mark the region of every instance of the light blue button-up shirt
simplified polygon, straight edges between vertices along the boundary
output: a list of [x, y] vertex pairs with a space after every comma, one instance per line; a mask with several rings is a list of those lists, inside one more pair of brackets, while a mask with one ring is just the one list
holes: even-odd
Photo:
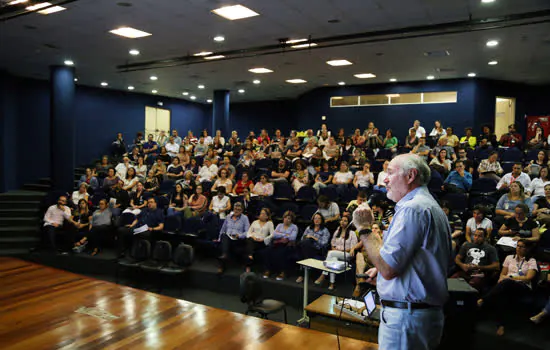
[[451, 230], [446, 216], [438, 204], [433, 198], [426, 187], [419, 187], [408, 193], [396, 204], [394, 217], [387, 231], [384, 235], [384, 241], [380, 253], [383, 260], [393, 269], [397, 272], [398, 276], [390, 280], [386, 280], [379, 274], [377, 281], [378, 294], [382, 300], [423, 303], [442, 307], [448, 298], [447, 279], [448, 270], [451, 259]]

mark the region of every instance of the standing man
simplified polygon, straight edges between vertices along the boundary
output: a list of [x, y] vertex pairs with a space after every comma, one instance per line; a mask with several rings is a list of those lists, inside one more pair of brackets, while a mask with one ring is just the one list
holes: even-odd
[[373, 213], [362, 205], [353, 213], [353, 222], [360, 234], [369, 259], [375, 267], [367, 271], [370, 281], [378, 275], [376, 283], [382, 306], [379, 334], [379, 350], [392, 349], [436, 349], [441, 339], [444, 323], [443, 306], [448, 297], [447, 282], [447, 275], [451, 257], [451, 231], [446, 215], [430, 194], [426, 186], [430, 179], [430, 169], [418, 155], [404, 154], [394, 158], [388, 166], [388, 176], [385, 180], [388, 198], [396, 202], [395, 214], [382, 243], [380, 235], [370, 234], [368, 224]]

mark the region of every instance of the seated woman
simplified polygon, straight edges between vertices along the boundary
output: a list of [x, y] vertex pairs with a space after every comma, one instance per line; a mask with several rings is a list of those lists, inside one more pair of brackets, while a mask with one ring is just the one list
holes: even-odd
[[116, 174], [114, 167], [110, 167], [108, 171], [107, 175], [104, 179], [103, 184], [103, 188], [105, 192], [107, 192], [114, 188], [118, 183], [120, 179], [119, 178]]
[[185, 219], [201, 216], [208, 208], [208, 201], [207, 197], [202, 194], [203, 190], [202, 185], [198, 184], [195, 189], [195, 193], [189, 197], [188, 206], [184, 210], [184, 215]]
[[318, 143], [319, 147], [324, 147], [328, 145], [330, 136], [328, 132], [326, 130], [319, 135]]
[[123, 181], [123, 190], [124, 190], [130, 193], [134, 192], [139, 181], [138, 177], [136, 176], [136, 172], [134, 168], [133, 167], [128, 169], [125, 179]]
[[147, 177], [144, 181], [144, 187], [147, 192], [150, 192], [155, 193], [159, 188], [159, 182], [157, 177], [155, 177], [155, 173], [154, 170], [150, 170]]
[[131, 193], [130, 200], [130, 204], [128, 208], [123, 211], [123, 213], [133, 213], [135, 216], [139, 215], [142, 209], [147, 206], [147, 202], [144, 197], [145, 192], [144, 187], [142, 183], [138, 182], [136, 186], [136, 191]]
[[537, 159], [533, 160], [530, 161], [528, 165], [524, 168], [524, 172], [528, 174], [531, 178], [538, 177], [541, 169], [548, 166], [547, 165], [548, 161], [546, 151], [542, 150], [537, 153]]
[[220, 217], [220, 219], [224, 219], [231, 208], [231, 202], [228, 196], [226, 196], [226, 192], [225, 187], [221, 186], [223, 187], [219, 187], [215, 196], [213, 196], [209, 206], [209, 211], [214, 214]]
[[292, 148], [288, 149], [285, 155], [288, 160], [293, 161], [294, 161], [301, 158], [302, 156], [302, 152], [303, 152], [301, 148], [298, 140], [296, 138], [293, 143]]
[[144, 164], [144, 160], [143, 156], [139, 156], [137, 161], [135, 165], [134, 166], [135, 171], [137, 176], [140, 181], [144, 180], [147, 176], [147, 165]]
[[536, 260], [531, 257], [531, 243], [523, 240], [519, 240], [516, 249], [516, 254], [507, 256], [504, 262], [497, 285], [492, 288], [486, 295], [479, 299], [477, 303], [479, 307], [488, 307], [492, 309], [497, 319], [497, 335], [500, 336], [504, 335], [504, 326], [512, 321], [515, 315], [510, 308], [518, 305], [518, 300], [527, 295], [532, 293], [531, 283], [535, 276], [538, 270]]
[[379, 191], [385, 193], [387, 192], [385, 181], [388, 176], [388, 167], [390, 162], [389, 160], [385, 160], [383, 164], [383, 170], [378, 174], [377, 181], [376, 185], [374, 186], [374, 190]]
[[246, 272], [250, 272], [254, 260], [258, 260], [259, 256], [266, 246], [274, 231], [274, 227], [271, 218], [271, 211], [267, 208], [262, 208], [259, 214], [258, 219], [253, 222], [248, 229], [246, 246], [247, 254], [247, 261]]
[[154, 176], [158, 179], [159, 183], [164, 179], [164, 175], [166, 174], [166, 166], [162, 160], [163, 159], [157, 158], [155, 164], [154, 163], [150, 170], [154, 172]]
[[352, 182], [354, 178], [353, 173], [349, 169], [347, 162], [342, 161], [340, 165], [340, 171], [335, 173], [332, 182], [331, 187], [334, 187], [340, 196], [341, 196], [343, 192], [347, 189]]
[[467, 220], [465, 231], [465, 240], [470, 243], [473, 242], [473, 234], [476, 230], [481, 228], [484, 229], [487, 234], [485, 240], [489, 243], [492, 236], [493, 225], [491, 220], [485, 217], [487, 211], [486, 207], [480, 205], [476, 205], [473, 209], [471, 218]]
[[184, 146], [183, 145], [179, 147], [179, 152], [176, 156], [179, 158], [180, 162], [181, 165], [185, 168], [190, 162], [191, 157], [190, 157], [188, 152], [186, 151]]
[[412, 128], [410, 128], [409, 131], [409, 135], [406, 137], [405, 142], [404, 148], [408, 151], [411, 151], [418, 143], [418, 138], [416, 135], [416, 129]]
[[550, 182], [544, 186], [544, 196], [537, 198], [533, 205], [533, 210], [532, 214], [541, 225], [545, 225], [550, 228]]
[[302, 153], [303, 158], [309, 161], [315, 154], [316, 153], [318, 148], [315, 143], [315, 139], [314, 138], [310, 138], [306, 146], [303, 151], [303, 155]]
[[494, 151], [489, 154], [488, 159], [482, 160], [478, 167], [478, 171], [480, 178], [491, 178], [497, 181], [500, 181], [503, 170], [498, 160], [498, 152]]
[[161, 148], [160, 146], [160, 153], [157, 157], [156, 159], [160, 159], [164, 164], [166, 166], [168, 166], [171, 162], [171, 158], [166, 149], [163, 145]]
[[[297, 250], [298, 256], [298, 260], [313, 258], [323, 255], [324, 257], [324, 251], [328, 246], [330, 239], [330, 234], [324, 223], [324, 217], [319, 213], [315, 213], [312, 218], [312, 225], [308, 226], [304, 232], [301, 240], [298, 244]], [[304, 279], [302, 275], [296, 279], [296, 283], [302, 283]]]
[[535, 131], [535, 135], [531, 138], [529, 140], [526, 145], [527, 150], [528, 149], [541, 149], [545, 147], [546, 145], [546, 141], [547, 141], [544, 135], [544, 129], [540, 126], [536, 126]]
[[392, 129], [388, 129], [387, 131], [386, 129], [385, 137], [383, 141], [384, 149], [389, 150], [393, 153], [397, 152], [398, 143], [398, 139], [394, 136], [393, 137], [393, 133]]
[[[495, 211], [496, 216], [493, 221], [496, 223], [496, 227], [500, 227], [506, 220], [515, 216], [514, 208], [519, 204], [526, 204], [527, 206], [531, 205], [531, 200], [525, 194], [523, 185], [519, 181], [515, 181], [510, 185], [510, 189], [509, 193], [502, 195], [498, 202], [496, 206]], [[526, 213], [527, 217], [529, 214], [529, 210]]]
[[263, 278], [269, 278], [270, 274], [274, 273], [278, 274], [276, 278], [278, 280], [282, 280], [285, 278], [285, 274], [293, 265], [290, 258], [293, 254], [294, 247], [298, 232], [298, 228], [294, 223], [296, 216], [292, 211], [286, 211], [283, 215], [283, 222], [277, 226], [273, 232], [272, 238], [269, 243], [264, 255], [264, 262], [266, 269], [263, 275]]
[[108, 171], [112, 166], [107, 155], [106, 157], [106, 155], [102, 157], [101, 162], [97, 163], [96, 165], [95, 172], [94, 176], [97, 176], [99, 178], [105, 178], [107, 175]]
[[89, 201], [89, 195], [87, 191], [88, 187], [88, 185], [84, 182], [79, 185], [79, 189], [78, 190], [73, 192], [71, 198], [71, 200], [73, 204], [73, 208], [78, 205], [79, 201], [83, 199], [87, 202]]
[[[529, 207], [525, 204], [521, 203], [516, 205], [514, 208], [514, 215], [504, 221], [498, 232], [499, 236], [503, 236], [512, 237], [514, 241], [522, 240], [532, 242], [538, 242], [540, 238], [539, 228], [537, 222], [531, 218], [527, 216], [529, 212]], [[502, 257], [513, 253], [513, 248], [509, 247], [510, 246], [496, 245], [499, 251], [499, 255]]]
[[429, 164], [431, 169], [432, 169], [438, 172], [445, 178], [449, 173], [452, 169], [452, 164], [451, 160], [447, 158], [447, 150], [445, 149], [441, 149], [438, 154], [437, 157], [435, 157], [431, 160]]
[[328, 186], [332, 183], [333, 177], [333, 173], [334, 172], [330, 171], [329, 164], [326, 160], [321, 163], [321, 169], [317, 172], [313, 186], [313, 187], [316, 191], [318, 195], [319, 193], [321, 188], [324, 188]]
[[374, 177], [370, 170], [370, 162], [365, 162], [361, 171], [356, 171], [353, 182], [354, 187], [360, 191], [364, 191], [369, 192], [372, 188], [374, 184]]
[[249, 174], [247, 172], [243, 172], [240, 180], [238, 180], [234, 188], [233, 189], [233, 195], [240, 196], [243, 194], [243, 190], [245, 187], [249, 189], [249, 191], [252, 191], [254, 184], [249, 178]]
[[362, 148], [366, 140], [364, 136], [361, 133], [360, 129], [355, 129], [354, 133], [351, 138], [355, 147], [357, 147]]
[[[355, 233], [350, 227], [350, 217], [344, 216], [340, 221], [340, 225], [334, 234], [331, 243], [331, 248], [328, 252], [326, 260], [330, 260], [349, 261], [351, 257], [350, 252], [358, 243], [357, 235]], [[314, 283], [318, 285], [321, 284], [329, 273], [324, 271]], [[330, 273], [330, 283], [328, 289], [333, 290], [335, 286], [335, 273]]]
[[535, 202], [539, 197], [545, 197], [545, 189], [544, 191], [546, 185], [550, 184], [549, 171], [548, 166], [543, 166], [545, 167], [541, 167], [539, 172], [538, 177], [532, 180], [528, 190], [528, 191]]
[[193, 175], [197, 176], [200, 168], [201, 167], [199, 167], [196, 159], [195, 158], [191, 158], [190, 162], [185, 168], [186, 171], [190, 171]]
[[296, 194], [298, 193], [299, 189], [305, 186], [309, 183], [309, 173], [306, 167], [304, 162], [301, 160], [299, 160], [295, 162], [295, 170], [292, 175], [291, 180], [291, 184]]
[[269, 181], [267, 174], [261, 174], [260, 177], [260, 181], [255, 184], [252, 190], [252, 193], [258, 196], [265, 197], [273, 196], [274, 190], [273, 184]]
[[183, 212], [188, 204], [188, 199], [184, 192], [183, 186], [179, 182], [175, 186], [174, 190], [170, 196], [169, 206], [167, 210], [167, 216], [172, 216]]
[[205, 159], [209, 159], [212, 164], [218, 165], [218, 163], [219, 159], [217, 155], [212, 148], [209, 148], [204, 158]]
[[341, 153], [341, 147], [337, 144], [333, 137], [329, 138], [329, 144], [323, 148], [323, 154], [324, 158], [328, 161], [331, 167], [332, 168], [336, 167], [336, 165]]
[[96, 177], [94, 175], [93, 177], [93, 172], [91, 168], [86, 168], [86, 174], [81, 176], [81, 177], [78, 184], [79, 187], [82, 183], [85, 183], [89, 186], [87, 187], [93, 191], [94, 191], [99, 188], [99, 183]]
[[466, 129], [465, 127], [465, 136], [461, 137], [459, 142], [462, 147], [467, 147], [473, 150], [476, 147], [477, 143], [477, 139], [473, 134], [472, 129], [471, 127], [467, 127]]
[[218, 172], [218, 178], [214, 183], [212, 187], [212, 192], [217, 191], [217, 189], [222, 187], [225, 189], [225, 193], [231, 193], [233, 188], [233, 183], [229, 177], [229, 173], [227, 169], [225, 168], [221, 168]]
[[[243, 207], [242, 203], [238, 202], [233, 205], [233, 212], [226, 218], [220, 231], [219, 240], [221, 243], [222, 254], [219, 258], [219, 264], [218, 273], [221, 274], [225, 271], [226, 262], [229, 258], [230, 253], [242, 253], [246, 245], [246, 236], [250, 226], [248, 217], [243, 212]], [[241, 250], [238, 252], [235, 250]]]
[[73, 251], [79, 253], [83, 251], [87, 243], [88, 238], [88, 234], [90, 227], [90, 222], [91, 214], [89, 210], [88, 203], [85, 199], [81, 199], [75, 203], [79, 204], [72, 216], [72, 222], [76, 229], [76, 234], [73, 240], [74, 244]]
[[242, 169], [246, 171], [248, 171], [254, 166], [255, 162], [254, 158], [254, 154], [252, 151], [248, 150], [241, 155], [237, 164], [237, 168]]
[[141, 149], [137, 148], [134, 147], [128, 156], [129, 158], [132, 163], [136, 163], [138, 161], [138, 157], [141, 155], [140, 150]]
[[347, 137], [346, 136], [344, 143], [342, 147], [342, 160], [347, 161], [349, 161], [353, 156], [354, 152], [356, 148], [353, 144], [353, 140], [351, 138]]
[[363, 167], [367, 160], [363, 155], [362, 150], [358, 148], [356, 148], [352, 156], [349, 160], [348, 163], [350, 167], [350, 168], [353, 172], [360, 171]]
[[165, 176], [165, 180], [171, 180], [176, 181], [182, 179], [184, 174], [184, 169], [182, 165], [181, 166], [180, 161], [178, 157], [174, 157], [172, 160], [172, 164], [170, 164], [167, 168]]
[[107, 199], [101, 199], [98, 205], [98, 209], [93, 213], [90, 224], [88, 236], [88, 248], [91, 252], [91, 255], [95, 255], [99, 253], [101, 243], [107, 241], [111, 239], [112, 235], [110, 235], [112, 228], [112, 214], [108, 207]]

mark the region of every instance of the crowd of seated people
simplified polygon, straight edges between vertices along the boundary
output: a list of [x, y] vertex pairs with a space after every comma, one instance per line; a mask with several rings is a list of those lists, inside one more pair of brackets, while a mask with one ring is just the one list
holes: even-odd
[[[168, 136], [163, 132], [157, 136], [138, 134], [132, 143], [126, 143], [120, 133], [113, 142], [111, 157], [105, 156], [93, 167], [87, 168], [71, 198], [63, 197], [49, 209], [44, 219], [45, 236], [52, 247], [58, 247], [56, 237], [61, 237], [65, 248], [97, 254], [105, 244], [115, 241], [121, 255], [126, 253], [136, 236], [155, 240], [162, 235], [165, 220], [177, 218], [181, 232], [188, 230], [219, 249], [219, 273], [223, 273], [231, 260], [242, 263], [247, 272], [260, 268], [264, 278], [285, 279], [288, 274], [300, 274], [294, 262], [304, 258], [335, 259], [350, 262], [360, 277], [372, 265], [350, 221], [350, 215], [358, 205], [370, 205], [375, 220], [371, 229], [382, 236], [391, 224], [394, 204], [385, 195], [388, 163], [398, 154], [413, 153], [424, 159], [432, 171], [429, 189], [445, 210], [451, 226], [456, 265], [451, 276], [464, 278], [483, 295], [479, 304], [499, 306], [516, 295], [529, 293], [533, 278], [531, 270], [538, 270], [537, 262], [549, 262], [550, 233], [546, 234], [550, 216], [550, 184], [548, 173], [547, 141], [541, 127], [532, 139], [525, 141], [511, 124], [508, 133], [497, 137], [487, 125], [476, 138], [473, 128], [466, 128], [463, 135], [455, 135], [453, 129], [436, 121], [429, 134], [417, 119], [410, 128], [407, 136], [400, 142], [391, 129], [382, 134], [371, 121], [364, 132], [357, 128], [348, 136], [343, 128], [333, 133], [324, 123], [319, 130], [292, 131], [288, 138], [278, 129], [271, 135], [264, 128], [257, 137], [253, 131], [241, 139], [235, 130], [224, 138], [219, 130], [212, 138], [205, 129], [197, 138], [191, 130], [182, 138], [175, 129]], [[204, 226], [214, 222], [216, 233], [204, 236]], [[336, 276], [329, 274], [329, 290], [336, 287]], [[357, 277], [354, 294], [358, 296], [363, 279]], [[324, 273], [314, 283], [321, 285], [326, 281]], [[503, 333], [503, 318], [499, 316], [499, 334]], [[143, 227], [147, 229], [134, 236], [134, 230]], [[509, 271], [521, 277], [511, 279]], [[535, 320], [544, 318], [544, 310]], [[522, 283], [519, 288], [510, 281]]]

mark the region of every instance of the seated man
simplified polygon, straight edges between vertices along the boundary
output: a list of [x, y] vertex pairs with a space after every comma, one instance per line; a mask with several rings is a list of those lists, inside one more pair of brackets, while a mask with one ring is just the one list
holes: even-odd
[[456, 159], [456, 153], [454, 152], [454, 148], [448, 145], [448, 140], [446, 136], [442, 136], [438, 141], [437, 145], [433, 148], [430, 154], [430, 158], [437, 158], [437, 157], [442, 149], [443, 151], [443, 149], [447, 151], [446, 156], [447, 159], [451, 159], [453, 161], [457, 160]]
[[113, 157], [117, 158], [122, 156], [123, 155], [127, 152], [127, 147], [123, 138], [123, 134], [119, 132], [117, 135], [116, 139], [112, 142], [111, 149], [112, 147], [112, 153]]
[[123, 255], [126, 250], [131, 246], [131, 242], [136, 234], [133, 232], [137, 229], [146, 229], [138, 234], [141, 238], [154, 238], [151, 236], [155, 233], [161, 232], [164, 228], [164, 215], [163, 211], [157, 207], [157, 201], [154, 197], [147, 200], [147, 209], [141, 210], [140, 214], [135, 219], [131, 224], [121, 227], [117, 231], [119, 250], [119, 256]]
[[71, 211], [67, 204], [67, 196], [60, 196], [56, 204], [49, 207], [46, 212], [43, 219], [44, 223], [43, 227], [45, 236], [44, 238], [45, 243], [49, 243], [51, 249], [57, 252], [57, 247], [56, 240], [59, 235], [63, 241], [62, 243], [62, 249], [65, 250], [69, 248], [72, 244], [67, 236], [67, 233], [63, 229], [64, 222], [67, 221], [74, 224], [74, 223], [71, 217]]
[[340, 212], [338, 204], [329, 200], [327, 196], [322, 195], [317, 198], [318, 208], [317, 212], [323, 216], [325, 224], [328, 226], [331, 226], [330, 223], [337, 222], [340, 220]]
[[512, 124], [508, 126], [508, 133], [502, 135], [499, 141], [500, 145], [504, 147], [516, 147], [521, 149], [522, 141], [521, 133], [520, 135], [516, 130], [516, 124]]
[[194, 156], [197, 157], [204, 157], [206, 154], [208, 150], [208, 145], [205, 144], [205, 142], [204, 137], [201, 136], [199, 140], [199, 143], [195, 146], [194, 151]]
[[148, 140], [147, 142], [143, 144], [143, 152], [146, 158], [151, 157], [155, 157], [157, 156], [159, 152], [159, 148], [158, 144], [154, 141], [154, 137], [152, 133], [148, 135]]
[[500, 266], [496, 249], [491, 245], [485, 242], [487, 235], [487, 231], [481, 227], [476, 229], [473, 235], [473, 242], [465, 242], [461, 247], [455, 259], [456, 265], [461, 269], [453, 275], [452, 278], [463, 278], [473, 287], [480, 291], [486, 287], [491, 276], [499, 271]]
[[504, 175], [496, 185], [497, 190], [508, 190], [509, 185], [515, 181], [519, 181], [523, 186], [526, 189], [530, 188], [531, 182], [529, 175], [523, 172], [523, 166], [521, 162], [519, 162], [513, 165], [512, 172]]
[[461, 147], [458, 151], [458, 156], [457, 161], [462, 161], [465, 167], [465, 170], [471, 174], [473, 174], [474, 169], [474, 165], [473, 161], [467, 158], [467, 153], [466, 149], [462, 148]]
[[426, 161], [428, 161], [431, 149], [430, 148], [426, 143], [426, 137], [424, 137], [426, 136], [420, 137], [418, 144], [411, 150], [411, 153], [416, 154], [420, 156]]
[[218, 273], [221, 274], [225, 271], [225, 263], [228, 258], [230, 253], [240, 248], [243, 258], [246, 253], [245, 249], [246, 245], [246, 236], [250, 226], [249, 220], [247, 216], [243, 214], [243, 207], [242, 203], [238, 202], [233, 205], [233, 212], [227, 216], [220, 231], [219, 240], [221, 243], [222, 254], [219, 258], [219, 264]]
[[467, 193], [470, 189], [472, 185], [472, 176], [469, 172], [465, 171], [465, 164], [461, 161], [456, 161], [454, 165], [456, 170], [451, 171], [445, 180], [441, 190], [452, 193]]
[[343, 216], [346, 216], [351, 217], [351, 216], [357, 207], [364, 203], [368, 200], [366, 192], [362, 191], [359, 191], [356, 199], [349, 202], [348, 206], [347, 206]]
[[123, 189], [123, 181], [119, 180], [108, 194], [109, 196], [109, 202], [113, 216], [120, 216], [123, 210], [124, 210], [129, 206], [130, 200], [129, 193]]
[[213, 181], [216, 177], [218, 172], [218, 168], [217, 165], [213, 164], [212, 163], [210, 159], [206, 158], [204, 160], [204, 164], [200, 169], [198, 173], [198, 181], [202, 183], [203, 182], [213, 182]]
[[173, 158], [174, 157], [178, 156], [180, 146], [176, 143], [175, 144], [174, 137], [172, 136], [170, 136], [168, 143], [167, 142], [164, 146], [169, 156]]

